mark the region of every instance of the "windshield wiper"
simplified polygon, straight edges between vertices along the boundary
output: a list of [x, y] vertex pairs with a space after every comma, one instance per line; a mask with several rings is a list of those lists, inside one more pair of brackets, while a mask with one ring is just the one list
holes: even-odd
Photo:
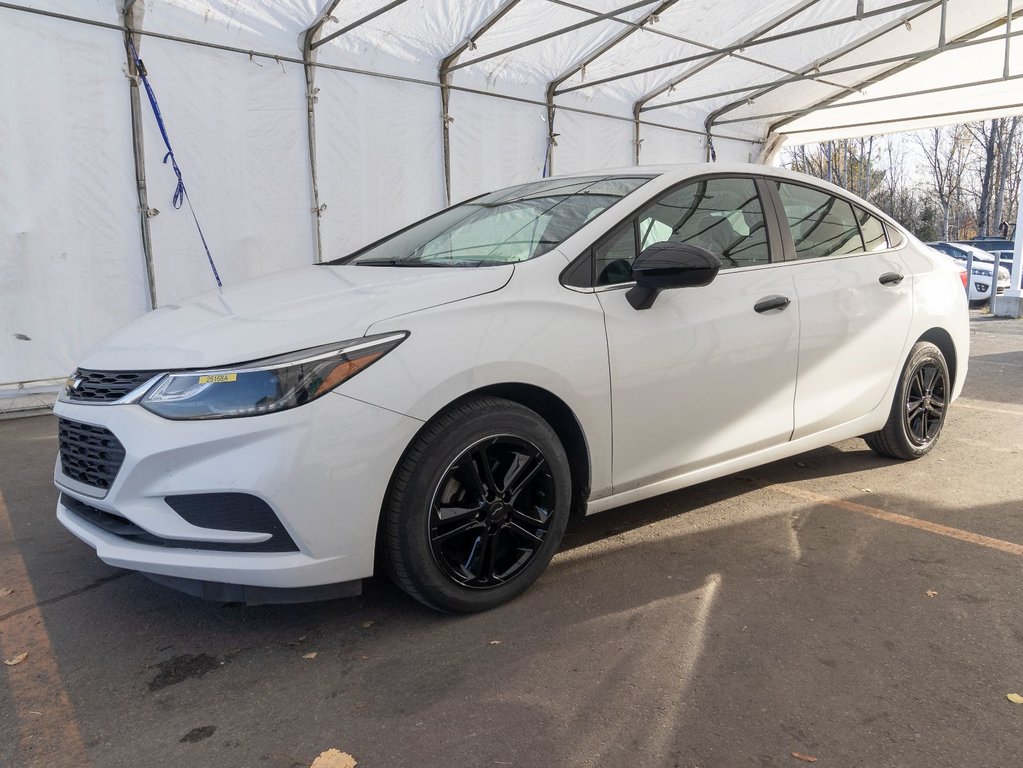
[[439, 268], [448, 267], [477, 267], [484, 263], [480, 260], [472, 261], [432, 261], [401, 259], [374, 259], [351, 262], [353, 266], [383, 266], [392, 267], [397, 266], [420, 267], [435, 267]]

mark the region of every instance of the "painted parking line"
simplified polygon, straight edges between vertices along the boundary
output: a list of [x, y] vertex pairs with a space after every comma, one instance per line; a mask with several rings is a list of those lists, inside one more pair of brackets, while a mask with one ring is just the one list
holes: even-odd
[[[19, 738], [20, 756], [28, 766], [72, 766], [86, 768], [90, 765], [70, 698], [61, 678], [58, 664], [29, 575], [21, 555], [16, 553], [4, 558], [1, 586], [13, 589], [13, 594], [5, 600], [15, 599], [32, 607], [0, 622], [0, 659], [11, 660], [26, 652], [28, 656], [18, 665], [0, 667], [5, 677], [4, 681], [17, 718]], [[13, 541], [13, 531], [3, 497], [0, 492], [0, 540]]]
[[1023, 411], [997, 408], [993, 408], [988, 406], [975, 405], [971, 403], [967, 403], [959, 399], [952, 404], [952, 409], [961, 408], [997, 414], [1020, 416], [1023, 417]]
[[800, 499], [868, 515], [875, 518], [925, 531], [1015, 555], [1023, 556], [1023, 545], [989, 537], [916, 518], [809, 491], [786, 484], [764, 485], [765, 488]]

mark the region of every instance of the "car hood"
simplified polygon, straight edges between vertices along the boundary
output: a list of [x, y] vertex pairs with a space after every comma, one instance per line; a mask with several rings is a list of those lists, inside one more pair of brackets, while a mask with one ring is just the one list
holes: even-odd
[[257, 278], [198, 296], [189, 303], [166, 305], [130, 323], [88, 353], [80, 367], [95, 370], [143, 370], [211, 367], [243, 362], [364, 335], [372, 323], [497, 290], [506, 285], [515, 269], [510, 265], [476, 268], [414, 268], [310, 265]]

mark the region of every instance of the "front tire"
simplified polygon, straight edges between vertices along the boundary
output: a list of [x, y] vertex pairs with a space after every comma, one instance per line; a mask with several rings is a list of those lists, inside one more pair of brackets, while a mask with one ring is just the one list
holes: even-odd
[[473, 612], [491, 609], [521, 594], [540, 576], [558, 548], [566, 526], [571, 503], [571, 477], [567, 455], [555, 431], [538, 414], [513, 401], [492, 397], [480, 397], [458, 404], [432, 421], [410, 446], [393, 477], [382, 520], [382, 553], [388, 573], [400, 589], [429, 607], [446, 612]]
[[938, 441], [945, 418], [952, 389], [946, 362], [939, 348], [928, 342], [918, 342], [912, 349], [902, 373], [888, 420], [882, 430], [864, 437], [869, 447], [882, 456], [906, 460], [916, 459], [928, 453]]

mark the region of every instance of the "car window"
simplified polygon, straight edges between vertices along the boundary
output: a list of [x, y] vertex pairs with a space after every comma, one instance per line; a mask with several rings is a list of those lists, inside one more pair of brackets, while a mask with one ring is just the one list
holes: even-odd
[[495, 192], [445, 210], [350, 255], [327, 263], [377, 266], [476, 267], [520, 262], [540, 256], [557, 246], [597, 216], [648, 181], [650, 177], [577, 177], [565, 179], [547, 179]]
[[859, 221], [862, 236], [865, 246], [865, 251], [873, 251], [884, 250], [889, 247], [888, 242], [882, 222], [872, 215], [861, 209], [856, 209], [856, 214]]
[[748, 178], [728, 178], [698, 180], [671, 191], [649, 206], [634, 219], [619, 229], [594, 251], [597, 286], [632, 281], [631, 266], [640, 252], [651, 245], [667, 241], [696, 245], [707, 249], [720, 258], [724, 269], [770, 263], [770, 258], [764, 214], [754, 181]]
[[864, 251], [859, 227], [850, 204], [841, 199], [802, 185], [777, 182], [779, 194], [792, 235], [797, 259], [809, 259]]

